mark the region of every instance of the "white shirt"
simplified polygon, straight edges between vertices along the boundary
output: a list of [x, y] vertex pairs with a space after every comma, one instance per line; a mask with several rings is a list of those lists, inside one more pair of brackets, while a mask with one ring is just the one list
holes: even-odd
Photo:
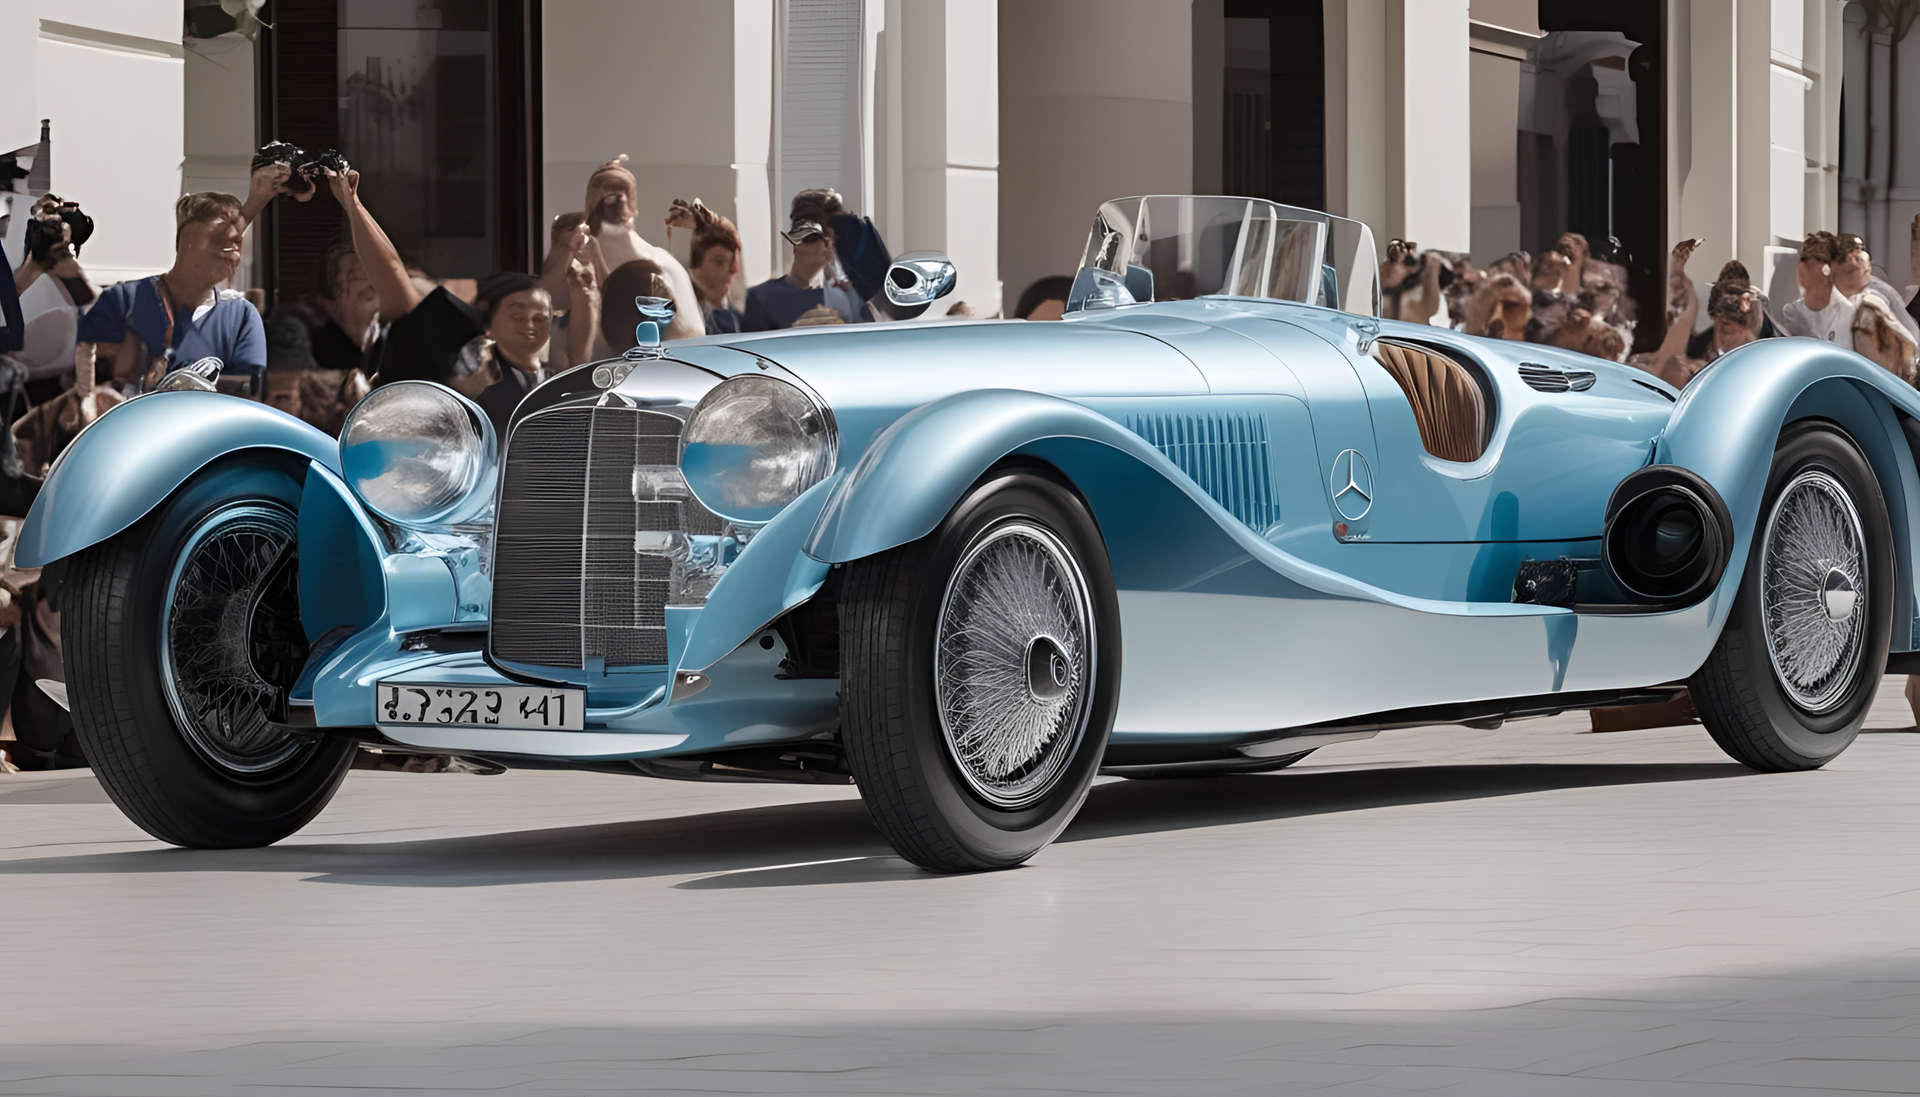
[[1806, 336], [1830, 342], [1851, 349], [1852, 345], [1851, 329], [1855, 310], [1855, 302], [1835, 290], [1830, 294], [1828, 306], [1817, 311], [1809, 307], [1804, 298], [1787, 303], [1781, 310], [1782, 327], [1791, 335]]

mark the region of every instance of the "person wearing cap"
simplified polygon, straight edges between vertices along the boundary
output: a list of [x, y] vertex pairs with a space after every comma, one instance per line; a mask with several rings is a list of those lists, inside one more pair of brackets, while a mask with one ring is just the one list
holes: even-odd
[[835, 250], [832, 231], [815, 220], [796, 218], [790, 230], [782, 234], [794, 249], [789, 272], [755, 286], [748, 291], [742, 327], [746, 331], [778, 330], [799, 326], [857, 322], [857, 303], [849, 291], [826, 284], [824, 277]]

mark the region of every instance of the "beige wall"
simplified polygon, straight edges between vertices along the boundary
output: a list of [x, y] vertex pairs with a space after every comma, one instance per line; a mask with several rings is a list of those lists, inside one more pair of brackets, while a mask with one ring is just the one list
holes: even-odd
[[1194, 140], [1191, 53], [1192, 15], [1188, 4], [1162, 0], [1001, 0], [999, 39], [1000, 217], [998, 227], [1000, 262], [1009, 308], [1027, 285], [1041, 276], [1074, 273], [1096, 208], [1103, 199], [1146, 193], [1186, 193], [1193, 189]]
[[0, 97], [0, 148], [11, 149], [37, 141], [40, 118], [51, 118], [53, 143], [51, 186], [54, 192], [81, 203], [97, 223], [96, 234], [80, 256], [89, 276], [99, 285], [161, 271], [171, 264], [174, 232], [172, 206], [182, 192], [184, 69], [180, 6], [148, 0], [0, 0], [0, 66], [6, 94]]
[[[637, 181], [639, 231], [653, 243], [666, 243], [662, 222], [672, 198], [699, 199], [740, 224], [745, 247], [743, 276], [736, 288], [771, 277], [783, 262], [774, 246], [768, 174], [773, 70], [773, 0], [545, 0], [543, 8], [543, 201], [545, 218], [581, 208], [588, 174], [616, 154], [627, 153]], [[684, 246], [676, 233], [675, 250], [684, 256]]]

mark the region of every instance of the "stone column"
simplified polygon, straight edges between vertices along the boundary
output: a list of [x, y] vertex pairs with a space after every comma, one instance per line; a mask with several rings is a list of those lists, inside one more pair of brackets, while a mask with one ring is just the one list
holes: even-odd
[[1326, 6], [1328, 210], [1369, 223], [1382, 245], [1392, 236], [1413, 239], [1424, 247], [1466, 252], [1472, 248], [1472, 180], [1469, 127], [1468, 0], [1329, 0]]
[[998, 4], [993, 0], [889, 0], [884, 9], [888, 24], [877, 34], [875, 118], [876, 190], [883, 196], [874, 213], [892, 251], [935, 250], [945, 252], [958, 266], [959, 280], [955, 294], [935, 310], [963, 300], [980, 316], [1000, 311], [1002, 290], [999, 274], [999, 85]]

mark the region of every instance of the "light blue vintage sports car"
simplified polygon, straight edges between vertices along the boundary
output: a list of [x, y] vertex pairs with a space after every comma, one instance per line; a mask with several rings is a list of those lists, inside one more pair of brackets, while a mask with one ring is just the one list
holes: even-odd
[[[1373, 238], [1356, 222], [1243, 198], [1151, 196], [1101, 206], [1064, 322], [901, 322], [707, 339], [637, 350], [560, 374], [526, 398], [502, 449], [481, 412], [446, 387], [397, 382], [363, 400], [338, 442], [273, 409], [214, 393], [162, 392], [125, 403], [87, 429], [58, 462], [20, 536], [19, 563], [52, 565], [61, 587], [67, 682], [80, 741], [111, 796], [137, 824], [166, 841], [201, 848], [265, 845], [298, 829], [326, 805], [360, 742], [510, 766], [567, 766], [676, 779], [855, 781], [878, 827], [909, 860], [942, 872], [1012, 866], [1030, 857], [1068, 824], [1098, 772], [1140, 777], [1277, 770], [1321, 746], [1397, 726], [1473, 722], [1691, 696], [1709, 733], [1737, 760], [1767, 771], [1819, 767], [1853, 741], [1885, 669], [1915, 660], [1920, 394], [1859, 356], [1808, 339], [1765, 340], [1721, 357], [1682, 394], [1638, 370], [1544, 347], [1379, 321]], [[909, 314], [954, 285], [950, 264], [906, 255], [888, 274], [894, 311]]]

